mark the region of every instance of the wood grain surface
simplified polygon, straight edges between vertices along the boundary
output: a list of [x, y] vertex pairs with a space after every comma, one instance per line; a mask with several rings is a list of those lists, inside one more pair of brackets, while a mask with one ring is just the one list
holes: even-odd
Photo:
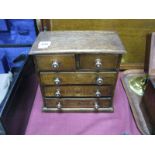
[[100, 68], [99, 67], [100, 71], [102, 69], [114, 69], [118, 68], [119, 55], [117, 54], [113, 55], [115, 54], [80, 54], [79, 59], [79, 65], [80, 63], [79, 68], [82, 69], [92, 69], [96, 70], [96, 65], [95, 67], [96, 59], [100, 59], [102, 64]]
[[[60, 71], [64, 70], [69, 71], [75, 71], [76, 69], [75, 58], [74, 54], [70, 54], [66, 55], [65, 54], [61, 55], [55, 54], [57, 55], [39, 55], [35, 56], [36, 61], [34, 62], [36, 62], [36, 66], [38, 70], [43, 71], [41, 70], [46, 71], [46, 70], [53, 71]], [[55, 60], [56, 61], [59, 63], [59, 67], [56, 69], [52, 68], [52, 64]]]
[[77, 85], [79, 86], [60, 86], [59, 88], [54, 86], [44, 86], [43, 88], [43, 92], [45, 97], [56, 97], [55, 92], [56, 94], [57, 90], [59, 90], [61, 94], [61, 97], [96, 97], [96, 92], [98, 89], [101, 94], [101, 96], [112, 96], [113, 88], [113, 86], [81, 86]]
[[[58, 31], [63, 30], [107, 30], [119, 32], [118, 33], [124, 45], [127, 52], [123, 57], [121, 65], [121, 69], [143, 69], [144, 67], [145, 52], [146, 46], [146, 35], [152, 32], [155, 32], [155, 19], [51, 19], [53, 20], [48, 20], [47, 30], [54, 30]], [[42, 24], [45, 25], [47, 24]]]
[[96, 101], [99, 104], [100, 108], [105, 108], [112, 107], [112, 102], [111, 98], [102, 98], [98, 100], [94, 98], [79, 98], [81, 99], [77, 98], [63, 98], [58, 100], [57, 98], [50, 99], [48, 98], [43, 99], [45, 100], [45, 106], [49, 108], [56, 108], [59, 101], [62, 105], [62, 108], [82, 108], [80, 107], [87, 108], [94, 108], [94, 105]]
[[[30, 55], [39, 54], [52, 54], [57, 53], [61, 54], [66, 53], [76, 53], [74, 54], [83, 53], [91, 53], [89, 54], [96, 53], [107, 53], [118, 54], [122, 54], [126, 52], [122, 43], [117, 33], [116, 32], [108, 31], [55, 31], [47, 32], [43, 31], [45, 32], [40, 32], [35, 42], [34, 43], [30, 52]], [[44, 48], [40, 48], [39, 45], [41, 43], [45, 43], [50, 41], [50, 45]]]
[[116, 84], [115, 83], [117, 77], [117, 73], [115, 72], [62, 72], [58, 73], [46, 72], [40, 72], [40, 80], [42, 85], [55, 85], [54, 79], [59, 78], [60, 80], [60, 85], [65, 85], [72, 84], [70, 85], [79, 84], [97, 84], [96, 81], [98, 77], [102, 78], [103, 80], [103, 84], [110, 85]]

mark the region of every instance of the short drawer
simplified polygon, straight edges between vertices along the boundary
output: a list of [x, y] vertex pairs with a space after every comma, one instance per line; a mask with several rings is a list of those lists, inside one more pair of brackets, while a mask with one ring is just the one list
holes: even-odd
[[61, 55], [36, 55], [35, 57], [37, 69], [43, 71], [48, 71], [46, 70], [51, 71], [74, 71], [76, 68], [75, 58], [74, 54], [66, 54]]
[[58, 85], [75, 84], [92, 84], [103, 85], [101, 84], [111, 85], [115, 84], [116, 79], [117, 77], [117, 73], [115, 72], [82, 72], [64, 72], [58, 73], [44, 72], [40, 72], [40, 78], [42, 85]]
[[91, 69], [96, 70], [101, 70], [114, 69], [118, 68], [119, 60], [119, 55], [117, 54], [83, 54], [79, 55], [79, 68], [82, 69], [87, 69], [87, 70]]
[[96, 110], [100, 108], [107, 108], [112, 107], [112, 102], [111, 98], [103, 98], [99, 99], [91, 98], [63, 98], [59, 99], [55, 98], [51, 99], [50, 98], [46, 98], [44, 99], [45, 103], [45, 107], [50, 108], [56, 108], [58, 110], [65, 108], [93, 108], [95, 110], [96, 108]]
[[46, 86], [44, 87], [43, 88], [43, 92], [45, 97], [99, 97], [108, 96], [112, 96], [113, 88], [112, 86], [61, 86], [57, 88], [58, 87], [52, 86]]

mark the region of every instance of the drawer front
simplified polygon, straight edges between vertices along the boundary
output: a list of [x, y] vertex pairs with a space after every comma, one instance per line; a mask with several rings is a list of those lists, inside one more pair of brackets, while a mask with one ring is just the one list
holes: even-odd
[[61, 108], [91, 108], [95, 109], [100, 108], [107, 108], [112, 107], [112, 102], [111, 98], [103, 98], [98, 100], [94, 98], [69, 98], [55, 99], [57, 98], [49, 99], [45, 98], [45, 107], [50, 108], [56, 108], [57, 110]]
[[116, 79], [117, 77], [117, 73], [115, 72], [101, 72], [97, 73], [93, 72], [67, 72], [55, 73], [45, 72], [41, 72], [40, 75], [40, 79], [42, 84], [45, 85], [58, 85], [75, 84], [95, 84], [100, 85], [104, 84], [111, 85], [115, 84]]
[[70, 54], [66, 55], [39, 55], [35, 56], [36, 62], [36, 63], [38, 70], [42, 70], [42, 71], [46, 70], [53, 71], [74, 71], [76, 68], [75, 58], [74, 54]]
[[80, 60], [79, 64], [80, 62], [79, 67], [81, 69], [88, 69], [99, 70], [110, 69], [114, 69], [118, 68], [119, 59], [119, 55], [111, 54], [82, 54], [78, 57], [80, 57], [79, 60]]
[[108, 96], [112, 96], [113, 88], [112, 86], [62, 86], [58, 88], [54, 86], [47, 86], [43, 88], [44, 96], [47, 97], [97, 97]]

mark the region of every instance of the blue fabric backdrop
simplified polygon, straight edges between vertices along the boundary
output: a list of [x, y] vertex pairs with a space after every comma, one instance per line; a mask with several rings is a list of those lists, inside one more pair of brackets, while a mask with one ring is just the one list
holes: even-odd
[[[36, 33], [35, 21], [32, 19], [10, 19], [4, 20], [6, 19], [1, 19], [0, 22], [0, 73], [2, 73], [6, 72], [4, 68], [5, 68], [6, 63], [4, 63], [4, 59], [6, 58], [7, 62], [10, 67], [14, 67], [16, 65], [22, 65], [22, 63], [14, 64], [13, 61], [15, 58], [22, 54], [23, 54], [27, 55], [35, 39], [37, 34]], [[25, 47], [26, 46], [28, 47]]]

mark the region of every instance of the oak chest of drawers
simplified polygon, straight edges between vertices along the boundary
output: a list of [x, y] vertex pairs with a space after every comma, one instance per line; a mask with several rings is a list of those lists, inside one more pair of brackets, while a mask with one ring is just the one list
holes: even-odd
[[126, 51], [125, 50], [120, 40], [118, 35], [114, 32], [104, 31], [54, 31], [50, 32], [41, 32], [33, 45], [29, 55], [33, 55], [34, 60], [37, 74], [39, 79], [44, 103], [43, 108], [44, 111], [59, 112], [71, 112], [75, 111], [80, 112], [110, 112], [114, 111], [112, 102], [118, 73], [122, 54]]

